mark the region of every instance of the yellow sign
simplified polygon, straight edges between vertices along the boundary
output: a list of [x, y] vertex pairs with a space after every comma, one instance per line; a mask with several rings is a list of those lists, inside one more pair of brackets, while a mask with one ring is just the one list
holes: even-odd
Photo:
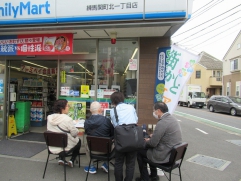
[[89, 85], [81, 85], [81, 91], [80, 89], [81, 95], [80, 97], [83, 98], [89, 98]]
[[61, 71], [61, 83], [66, 83], [66, 72], [65, 71]]
[[17, 135], [17, 131], [16, 126], [14, 115], [9, 115], [8, 120], [8, 137], [11, 137], [12, 133], [13, 134]]

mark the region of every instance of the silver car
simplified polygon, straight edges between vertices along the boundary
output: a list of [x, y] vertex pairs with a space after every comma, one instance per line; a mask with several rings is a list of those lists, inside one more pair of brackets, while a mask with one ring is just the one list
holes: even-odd
[[241, 113], [241, 98], [237, 97], [225, 96], [213, 95], [211, 97], [207, 103], [207, 108], [208, 108], [210, 112], [222, 112], [229, 113], [234, 116], [238, 114], [240, 115]]

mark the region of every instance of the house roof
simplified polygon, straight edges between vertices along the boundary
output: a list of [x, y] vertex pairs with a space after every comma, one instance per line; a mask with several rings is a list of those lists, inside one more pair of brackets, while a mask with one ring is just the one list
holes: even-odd
[[207, 69], [214, 70], [222, 70], [223, 66], [223, 62], [214, 57], [209, 54], [205, 52], [202, 52], [202, 56], [199, 62], [198, 63], [203, 66]]
[[226, 58], [226, 57], [230, 51], [231, 49], [232, 48], [239, 37], [240, 35], [241, 37], [241, 30], [240, 30], [236, 37], [227, 51], [223, 58], [224, 61]]

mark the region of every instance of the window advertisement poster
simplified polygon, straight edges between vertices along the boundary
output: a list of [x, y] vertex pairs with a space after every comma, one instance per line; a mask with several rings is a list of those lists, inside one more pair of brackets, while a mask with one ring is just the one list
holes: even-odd
[[0, 36], [0, 55], [61, 55], [72, 54], [73, 52], [73, 34], [71, 33], [64, 33], [62, 34], [51, 34], [29, 35], [18, 35]]
[[129, 70], [137, 70], [137, 59], [129, 59]]
[[170, 51], [170, 47], [167, 47], [163, 48], [159, 48], [158, 50], [156, 66], [156, 78], [155, 83], [154, 98], [154, 102], [161, 101], [162, 101], [163, 97], [163, 95], [165, 88], [165, 82], [166, 64], [167, 64], [166, 61], [168, 51]]
[[81, 98], [89, 98], [89, 85], [81, 85]]
[[97, 89], [97, 98], [104, 98], [104, 90], [102, 89]]
[[68, 116], [70, 116], [73, 120], [86, 119], [86, 102], [68, 101], [70, 102], [68, 102], [69, 108]]
[[0, 79], [0, 93], [3, 93], [4, 89], [3, 79]]
[[109, 107], [109, 103], [107, 102], [100, 102], [101, 107], [104, 111], [104, 109], [108, 109]]

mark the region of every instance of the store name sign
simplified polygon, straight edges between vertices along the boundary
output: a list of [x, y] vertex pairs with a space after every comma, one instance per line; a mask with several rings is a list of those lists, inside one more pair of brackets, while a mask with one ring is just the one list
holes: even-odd
[[12, 35], [8, 36], [0, 36], [0, 55], [49, 55], [72, 54], [73, 52], [73, 34], [68, 33], [65, 33], [61, 34], [54, 34], [32, 35], [20, 35], [16, 36]]
[[28, 15], [35, 15], [48, 14], [52, 13], [50, 11], [50, 5], [48, 1], [47, 1], [43, 4], [32, 4], [31, 1], [29, 1], [25, 3], [24, 2], [20, 2], [19, 5], [16, 6], [9, 2], [10, 3], [5, 3], [5, 6], [0, 6], [0, 17], [4, 17], [9, 16], [15, 18], [19, 17], [17, 16]]
[[0, 25], [29, 24], [65, 23], [78, 22], [93, 22], [129, 20], [163, 19], [168, 19], [185, 18], [187, 10], [187, 0], [143, 0], [93, 0], [89, 1], [79, 0], [32, 0], [0, 0]]

